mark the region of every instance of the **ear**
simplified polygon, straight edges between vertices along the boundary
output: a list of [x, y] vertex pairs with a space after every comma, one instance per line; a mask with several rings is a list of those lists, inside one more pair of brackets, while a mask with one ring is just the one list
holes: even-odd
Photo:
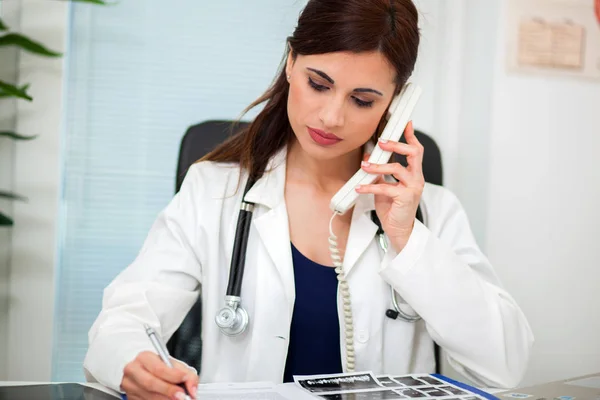
[[294, 53], [292, 48], [290, 47], [287, 57], [285, 70], [286, 76], [291, 76], [293, 65], [294, 65], [295, 57]]

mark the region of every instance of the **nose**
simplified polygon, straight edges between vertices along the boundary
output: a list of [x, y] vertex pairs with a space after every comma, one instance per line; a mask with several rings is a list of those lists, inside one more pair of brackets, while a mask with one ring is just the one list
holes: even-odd
[[340, 97], [336, 96], [332, 96], [327, 99], [321, 109], [319, 117], [325, 128], [330, 128], [343, 126], [344, 122], [344, 99]]

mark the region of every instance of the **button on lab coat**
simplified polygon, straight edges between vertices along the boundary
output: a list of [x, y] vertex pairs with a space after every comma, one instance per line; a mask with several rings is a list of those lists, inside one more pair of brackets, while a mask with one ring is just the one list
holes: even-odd
[[[282, 381], [287, 353], [295, 292], [287, 211], [284, 196], [286, 150], [282, 150], [272, 158], [268, 172], [247, 192], [246, 200], [256, 204], [250, 230], [242, 290], [242, 304], [249, 313], [250, 323], [246, 333], [236, 337], [223, 336], [213, 319], [224, 303], [236, 225], [245, 179], [237, 165], [209, 162], [197, 163], [190, 168], [180, 191], [156, 219], [137, 258], [113, 280], [104, 291], [102, 309], [89, 333], [89, 348], [83, 365], [87, 378], [119, 391], [124, 366], [144, 350], [154, 351], [142, 324], [153, 326], [165, 343], [176, 330], [202, 290], [203, 308], [202, 336], [203, 346], [200, 381], [205, 383], [231, 381]], [[433, 339], [442, 347], [451, 365], [474, 382], [486, 386], [511, 387], [518, 383], [525, 371], [533, 338], [526, 318], [512, 297], [502, 287], [489, 262], [478, 248], [470, 230], [466, 215], [457, 198], [445, 188], [426, 183], [420, 204], [426, 217], [426, 226], [417, 221], [406, 247], [398, 254], [391, 248], [385, 255], [378, 245], [375, 225], [369, 216], [375, 205], [371, 194], [360, 196], [354, 209], [343, 263], [349, 285], [354, 319], [356, 370], [385, 374], [400, 374], [435, 371]], [[416, 324], [386, 317], [384, 312], [392, 307], [389, 284], [395, 289], [407, 312], [417, 312], [423, 319]], [[344, 325], [340, 324], [341, 352], [345, 360]], [[338, 316], [343, 321], [342, 302], [338, 292]]]

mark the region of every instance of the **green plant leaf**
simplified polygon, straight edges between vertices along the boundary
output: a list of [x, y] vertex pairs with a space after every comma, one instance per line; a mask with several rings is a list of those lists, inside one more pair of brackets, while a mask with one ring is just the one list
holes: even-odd
[[29, 88], [29, 84], [24, 85], [20, 88], [16, 86], [0, 80], [0, 98], [7, 97], [15, 97], [24, 99], [30, 101], [34, 100], [30, 95], [26, 93], [27, 89]]
[[8, 30], [8, 26], [4, 24], [4, 23], [0, 17], [0, 31], [6, 31]]
[[13, 220], [1, 212], [0, 213], [0, 226], [12, 226], [13, 224]]
[[0, 198], [4, 198], [12, 200], [27, 201], [27, 198], [24, 197], [10, 192], [0, 190]]
[[[0, 98], [9, 97], [20, 97], [13, 94], [5, 92], [0, 88]], [[30, 86], [30, 84], [26, 84], [20, 87], [16, 87], [19, 92], [26, 92]], [[0, 81], [0, 84], [4, 84], [8, 85], [12, 87], [13, 85], [6, 83], [7, 82]]]
[[0, 131], [0, 137], [8, 137], [17, 140], [30, 140], [34, 139], [38, 136], [36, 135], [29, 136], [21, 135], [17, 133], [9, 131]]
[[52, 57], [58, 57], [62, 56], [62, 53], [56, 52], [49, 49], [44, 46], [44, 45], [25, 36], [17, 33], [8, 33], [0, 37], [0, 47], [9, 46], [15, 46], [20, 48], [31, 53], [36, 54], [41, 56]]

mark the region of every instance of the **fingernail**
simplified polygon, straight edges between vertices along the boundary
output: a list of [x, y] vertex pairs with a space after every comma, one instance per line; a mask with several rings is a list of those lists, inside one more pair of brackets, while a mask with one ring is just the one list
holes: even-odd
[[371, 165], [370, 163], [366, 161], [362, 161], [361, 164], [361, 166], [366, 167], [370, 167]]
[[175, 395], [176, 400], [186, 400], [186, 396], [187, 397], [185, 393], [181, 392], [177, 392]]
[[387, 143], [388, 141], [389, 140], [382, 138], [380, 138], [378, 139], [380, 143]]
[[362, 188], [362, 185], [357, 185], [355, 189], [356, 190], [358, 191], [359, 190]]

